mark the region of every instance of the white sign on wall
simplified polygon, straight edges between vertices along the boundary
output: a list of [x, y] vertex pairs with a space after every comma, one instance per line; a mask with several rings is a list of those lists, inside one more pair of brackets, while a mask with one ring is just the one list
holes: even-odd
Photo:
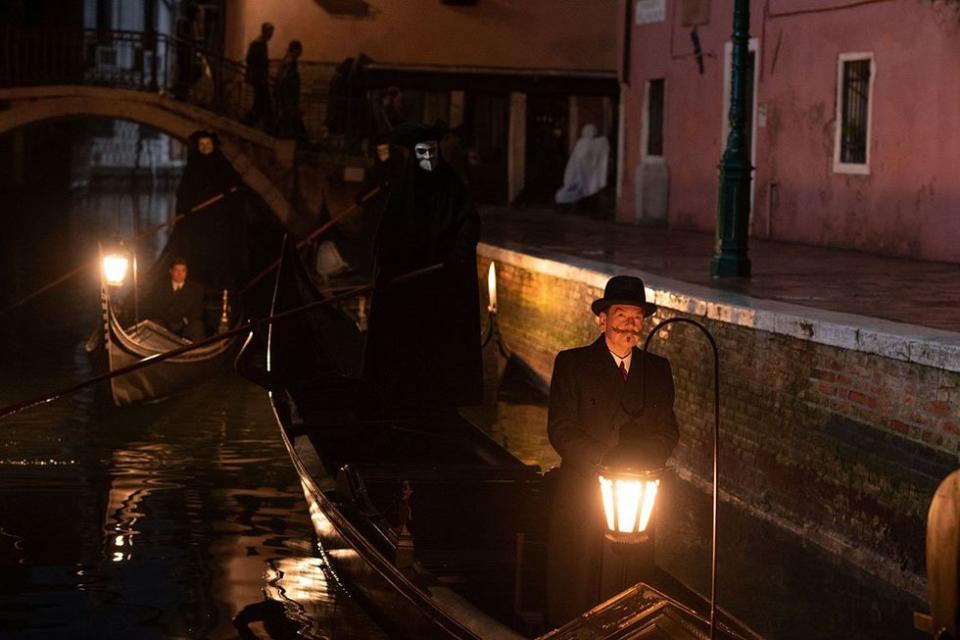
[[635, 13], [635, 24], [641, 25], [664, 21], [666, 18], [666, 0], [636, 0]]

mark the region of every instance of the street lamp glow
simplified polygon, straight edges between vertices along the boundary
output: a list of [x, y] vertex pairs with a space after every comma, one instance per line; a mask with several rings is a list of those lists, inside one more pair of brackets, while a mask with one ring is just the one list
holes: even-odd
[[106, 284], [110, 286], [120, 286], [124, 283], [129, 266], [129, 257], [119, 254], [108, 254], [103, 257], [102, 262], [103, 277]]
[[644, 472], [622, 471], [603, 469], [599, 476], [599, 480], [607, 528], [606, 537], [613, 542], [626, 543], [645, 542], [660, 483], [659, 472], [655, 471]]
[[489, 266], [487, 279], [489, 300], [488, 311], [494, 314], [497, 310], [497, 284], [495, 263], [491, 262]]

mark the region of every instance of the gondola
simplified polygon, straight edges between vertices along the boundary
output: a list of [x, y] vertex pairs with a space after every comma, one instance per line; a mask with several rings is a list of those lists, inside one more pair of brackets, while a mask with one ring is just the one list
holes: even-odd
[[[150, 294], [160, 287], [169, 286], [169, 269], [174, 259], [184, 259], [189, 266], [189, 280], [205, 284], [208, 292], [224, 292], [208, 300], [204, 311], [206, 335], [233, 327], [241, 317], [239, 308], [256, 317], [266, 312], [269, 283], [261, 290], [253, 279], [275, 260], [285, 229], [257, 195], [244, 188], [241, 178], [222, 154], [216, 134], [198, 130], [188, 140], [188, 161], [177, 190], [176, 207], [181, 212], [161, 253], [138, 279], [136, 253], [122, 242], [106, 241], [101, 247], [101, 315], [98, 329], [85, 346], [101, 370], [114, 371], [189, 343], [160, 324], [138, 314], [138, 291], [147, 295], [144, 306], [150, 308]], [[191, 387], [208, 375], [229, 365], [239, 346], [239, 339], [231, 337], [109, 380], [109, 395], [117, 406], [160, 399]], [[116, 282], [111, 282], [106, 261], [112, 258], [118, 269]]]
[[[148, 367], [111, 378], [108, 383], [110, 397], [116, 406], [161, 399], [188, 388], [212, 373], [225, 367], [237, 351], [239, 337], [233, 337], [188, 352]], [[138, 362], [189, 344], [189, 341], [173, 333], [153, 320], [147, 319], [137, 321], [124, 328], [111, 297], [109, 284], [102, 282], [101, 287], [101, 324], [84, 346], [98, 368], [112, 372]], [[221, 325], [225, 326], [228, 321], [227, 298], [224, 294]]]
[[[267, 366], [265, 381], [282, 437], [300, 479], [322, 552], [335, 578], [359, 599], [393, 638], [490, 639], [699, 639], [708, 638], [707, 602], [663, 573], [651, 584], [637, 583], [562, 627], [550, 630], [543, 623], [547, 484], [538, 467], [525, 464], [457, 413], [421, 413], [391, 420], [366, 411], [366, 394], [358, 377], [363, 340], [361, 329], [345, 308], [333, 305], [272, 325], [266, 338]], [[294, 252], [287, 246], [277, 277], [273, 300], [273, 313], [323, 299]], [[758, 637], [729, 616], [720, 613], [715, 638], [747, 640]]]

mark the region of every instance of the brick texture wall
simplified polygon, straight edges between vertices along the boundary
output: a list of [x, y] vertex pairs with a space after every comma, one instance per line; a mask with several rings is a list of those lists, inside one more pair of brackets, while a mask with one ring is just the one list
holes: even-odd
[[[877, 576], [918, 595], [923, 595], [925, 521], [930, 500], [939, 482], [957, 466], [960, 437], [960, 374], [692, 316], [707, 326], [717, 340], [721, 355], [721, 486], [725, 498], [804, 537]], [[587, 284], [497, 262], [500, 328], [511, 351], [547, 385], [557, 351], [591, 342], [599, 331], [588, 305], [603, 292]], [[711, 473], [713, 404], [712, 357], [707, 342], [695, 328], [680, 324], [666, 327], [651, 344], [651, 349], [671, 360], [677, 393], [675, 407], [682, 437], [674, 456], [679, 472], [705, 488]], [[648, 323], [648, 331], [657, 322], [678, 313], [662, 308]], [[478, 264], [483, 292], [489, 259], [481, 255]], [[546, 429], [544, 424], [530, 424], [530, 429]]]

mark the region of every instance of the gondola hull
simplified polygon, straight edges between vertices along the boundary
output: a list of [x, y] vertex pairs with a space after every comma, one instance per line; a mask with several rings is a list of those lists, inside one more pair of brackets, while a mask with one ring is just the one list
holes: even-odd
[[[438, 610], [437, 603], [431, 602], [421, 590], [412, 588], [409, 576], [395, 566], [394, 561], [384, 555], [343, 515], [330, 491], [324, 492], [310, 469], [310, 462], [316, 455], [304, 436], [291, 436], [286, 429], [281, 428], [281, 435], [299, 476], [323, 558], [333, 572], [336, 581], [350, 593], [361, 601], [379, 625], [389, 632], [391, 637], [433, 639], [474, 639], [482, 637], [457, 622], [449, 613]], [[333, 479], [318, 479], [329, 487]], [[277, 422], [283, 424], [279, 417], [284, 410], [281, 403]]]
[[[225, 368], [236, 350], [237, 338], [224, 340], [137, 370], [111, 378], [108, 383], [110, 396], [116, 407], [161, 399], [189, 388], [208, 376]], [[190, 343], [150, 320], [144, 320], [127, 329], [123, 328], [109, 302], [109, 298], [105, 294], [102, 300], [103, 322], [103, 340], [89, 341], [87, 348], [102, 367], [111, 372], [119, 371], [125, 367]]]

